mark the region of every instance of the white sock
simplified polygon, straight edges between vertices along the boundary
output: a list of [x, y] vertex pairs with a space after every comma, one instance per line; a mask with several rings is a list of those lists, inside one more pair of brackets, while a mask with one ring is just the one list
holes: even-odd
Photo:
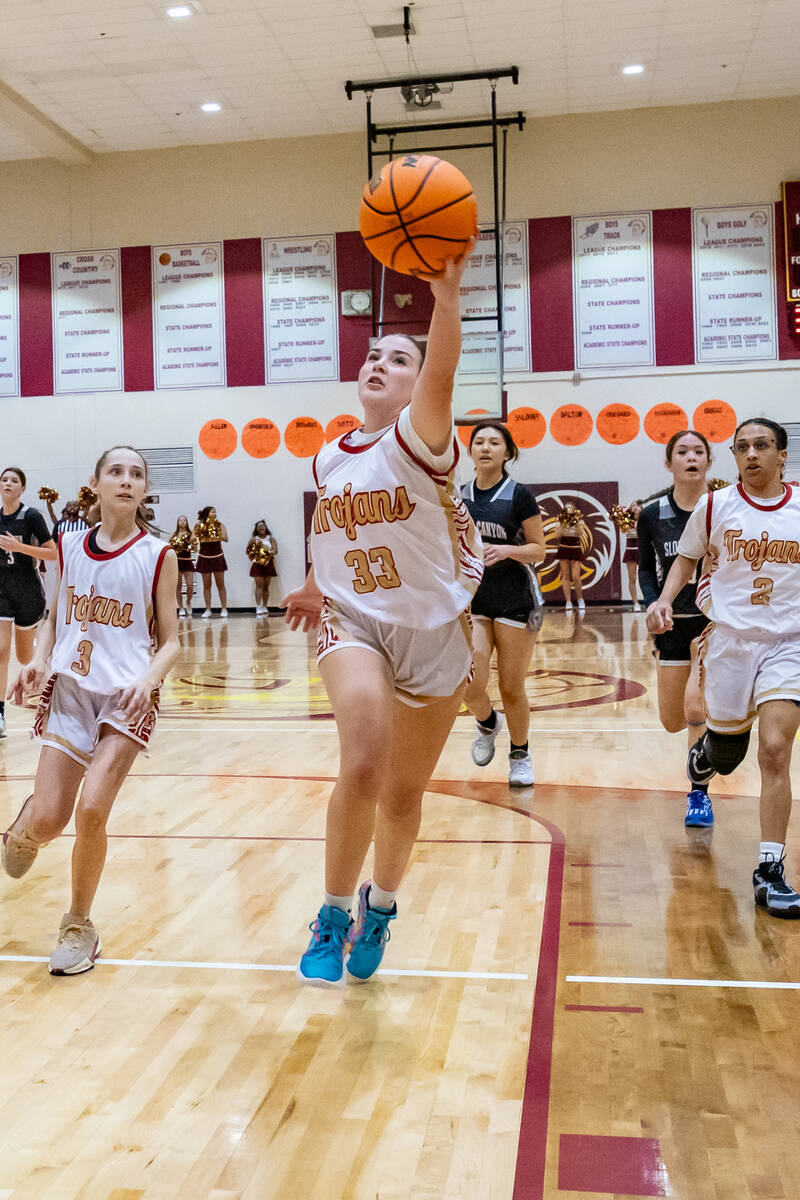
[[338, 908], [346, 913], [350, 913], [352, 906], [352, 895], [338, 896], [331, 894], [326, 891], [324, 894], [324, 903], [326, 906]]
[[783, 855], [784, 851], [784, 844], [762, 841], [760, 844], [760, 853], [759, 862], [762, 863], [770, 861], [779, 862]]
[[368, 900], [369, 907], [387, 911], [391, 911], [395, 903], [396, 891], [385, 891], [378, 886], [373, 880], [370, 885]]

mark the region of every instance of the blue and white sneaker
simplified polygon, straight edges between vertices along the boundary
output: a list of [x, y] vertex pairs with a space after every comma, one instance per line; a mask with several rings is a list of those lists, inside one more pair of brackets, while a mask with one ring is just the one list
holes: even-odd
[[356, 982], [365, 982], [377, 971], [383, 956], [386, 944], [390, 939], [389, 922], [397, 918], [397, 906], [395, 902], [391, 911], [370, 908], [368, 899], [371, 881], [367, 880], [360, 887], [358, 897], [359, 902], [357, 916], [348, 936], [351, 949], [346, 962], [347, 975]]
[[699, 789], [694, 789], [687, 795], [687, 807], [685, 822], [685, 827], [708, 827], [714, 825], [714, 816], [710, 799], [706, 793]]
[[497, 711], [495, 727], [490, 731], [476, 721], [477, 736], [471, 747], [471, 757], [475, 764], [482, 767], [488, 765], [495, 756], [495, 742], [504, 725], [503, 716]]
[[344, 986], [343, 967], [348, 941], [348, 933], [353, 923], [351, 915], [336, 907], [324, 905], [320, 908], [317, 918], [309, 925], [312, 935], [309, 945], [296, 969], [297, 976], [303, 983], [322, 988]]

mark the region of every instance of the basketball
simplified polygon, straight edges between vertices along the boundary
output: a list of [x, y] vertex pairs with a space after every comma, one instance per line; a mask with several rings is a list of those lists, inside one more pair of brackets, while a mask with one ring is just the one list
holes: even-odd
[[471, 184], [461, 171], [447, 161], [425, 154], [408, 154], [389, 163], [365, 186], [360, 207], [360, 231], [366, 246], [378, 261], [397, 272], [411, 275], [440, 273], [449, 259], [457, 258], [465, 251], [471, 238], [477, 234], [477, 207]]

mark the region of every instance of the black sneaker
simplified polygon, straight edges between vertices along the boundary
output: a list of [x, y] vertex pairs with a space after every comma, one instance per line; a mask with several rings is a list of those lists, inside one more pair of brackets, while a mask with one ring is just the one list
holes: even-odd
[[702, 737], [698, 742], [693, 745], [689, 751], [686, 770], [687, 776], [692, 786], [693, 791], [697, 790], [707, 792], [707, 786], [717, 773], [711, 766], [705, 752], [705, 743]]
[[777, 861], [771, 859], [760, 863], [753, 873], [753, 880], [755, 903], [764, 908], [773, 916], [789, 919], [800, 918], [800, 896], [785, 882], [783, 866], [784, 858]]

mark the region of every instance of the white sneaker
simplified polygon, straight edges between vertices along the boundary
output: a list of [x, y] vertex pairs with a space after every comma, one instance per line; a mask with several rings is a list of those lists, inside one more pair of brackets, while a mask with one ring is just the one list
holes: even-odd
[[509, 755], [509, 767], [508, 782], [511, 787], [525, 787], [534, 785], [534, 771], [530, 754], [519, 751], [512, 751]]
[[495, 755], [495, 745], [496, 739], [504, 725], [504, 719], [500, 713], [496, 713], [496, 721], [495, 728], [490, 731], [484, 730], [476, 720], [477, 737], [471, 747], [471, 756], [474, 763], [482, 767], [488, 765]]
[[94, 965], [96, 957], [100, 954], [102, 948], [99, 934], [89, 918], [76, 917], [68, 913], [62, 919], [57, 944], [50, 957], [49, 972], [54, 975], [71, 975], [90, 970]]
[[585, 602], [582, 598], [577, 605], [577, 610], [582, 612], [586, 610], [586, 606]]
[[6, 724], [4, 715], [0, 713], [0, 738], [6, 737]]
[[567, 601], [565, 605], [565, 611], [569, 612], [573, 610], [573, 605], [571, 601]]
[[220, 618], [227, 618], [228, 616], [228, 612], [226, 608], [222, 608], [220, 612]]
[[183, 618], [187, 617], [187, 610], [183, 608], [180, 608], [178, 614], [179, 618]]
[[636, 601], [633, 605], [632, 611], [635, 612], [640, 612], [642, 611], [641, 606], [641, 604], [637, 602]]
[[206, 609], [202, 614], [202, 619], [208, 619], [212, 617], [212, 613], [210, 609]]

